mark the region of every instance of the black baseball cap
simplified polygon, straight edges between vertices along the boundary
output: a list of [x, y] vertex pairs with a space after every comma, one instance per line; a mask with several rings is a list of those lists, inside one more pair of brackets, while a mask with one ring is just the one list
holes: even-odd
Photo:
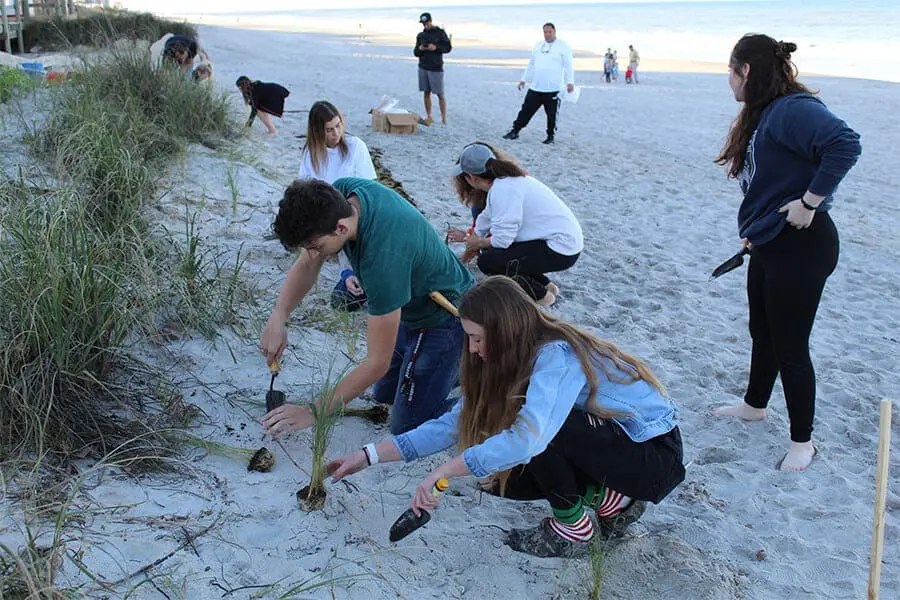
[[432, 21], [431, 13], [425, 12], [420, 15], [419, 19], [420, 23], [426, 23]]

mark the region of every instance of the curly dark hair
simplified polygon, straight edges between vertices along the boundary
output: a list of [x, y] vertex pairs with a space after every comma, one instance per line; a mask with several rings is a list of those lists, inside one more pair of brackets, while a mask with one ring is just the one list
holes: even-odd
[[279, 211], [271, 228], [286, 250], [293, 251], [318, 237], [334, 233], [340, 219], [352, 216], [353, 212], [352, 205], [335, 187], [321, 180], [294, 180], [287, 188], [279, 205]]
[[728, 177], [735, 178], [739, 176], [744, 166], [746, 149], [752, 135], [759, 123], [762, 112], [773, 100], [782, 96], [799, 93], [815, 93], [797, 80], [797, 70], [791, 59], [791, 54], [797, 50], [796, 43], [777, 41], [772, 37], [761, 34], [746, 34], [737, 42], [730, 57], [729, 68], [738, 72], [746, 65], [750, 65], [750, 70], [744, 86], [745, 101], [739, 115], [732, 125], [726, 142], [715, 163], [728, 166]]

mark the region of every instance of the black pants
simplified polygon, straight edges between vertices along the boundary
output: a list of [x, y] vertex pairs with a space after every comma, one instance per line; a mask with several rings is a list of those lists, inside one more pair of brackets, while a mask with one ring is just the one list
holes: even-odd
[[557, 117], [560, 100], [558, 97], [558, 92], [539, 92], [529, 89], [526, 94], [523, 104], [513, 124], [513, 129], [520, 130], [526, 127], [539, 108], [543, 105], [547, 118], [547, 133], [548, 137], [554, 137], [556, 132], [557, 124]]
[[486, 275], [505, 275], [515, 280], [535, 301], [543, 298], [547, 291], [546, 286], [550, 281], [544, 273], [563, 271], [574, 265], [580, 254], [567, 256], [550, 249], [545, 240], [534, 240], [532, 241], [512, 243], [508, 248], [498, 248], [490, 247], [482, 250], [477, 261], [478, 268]]
[[633, 442], [619, 426], [608, 419], [593, 425], [581, 409], [573, 409], [562, 428], [543, 453], [532, 458], [528, 464], [514, 468], [506, 486], [504, 497], [517, 500], [548, 500], [552, 508], [565, 510], [577, 505], [586, 492], [589, 485], [607, 487], [635, 499], [658, 503], [684, 480], [683, 453], [680, 431], [677, 427], [667, 433], [641, 443]]
[[750, 374], [745, 400], [751, 407], [764, 408], [768, 403], [776, 378], [780, 372], [790, 423], [791, 441], [806, 442], [810, 440], [813, 427], [815, 396], [815, 375], [809, 352], [809, 338], [826, 280], [836, 267], [839, 253], [839, 242], [836, 228], [828, 213], [816, 213], [810, 228], [799, 230], [787, 224], [774, 240], [752, 249], [747, 280], [749, 307], [749, 328], [752, 339], [752, 352]]

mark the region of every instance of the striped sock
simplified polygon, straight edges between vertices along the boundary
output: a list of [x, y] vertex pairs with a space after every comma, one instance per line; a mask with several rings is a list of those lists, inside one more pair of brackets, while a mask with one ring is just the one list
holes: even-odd
[[553, 531], [565, 539], [575, 542], [585, 542], [590, 540], [593, 535], [593, 525], [587, 513], [579, 501], [579, 504], [571, 509], [553, 509], [553, 518], [550, 519], [549, 524]]
[[632, 500], [630, 497], [624, 495], [619, 492], [607, 488], [605, 496], [600, 504], [596, 508], [597, 516], [602, 519], [607, 519], [612, 517], [621, 512], [628, 507]]

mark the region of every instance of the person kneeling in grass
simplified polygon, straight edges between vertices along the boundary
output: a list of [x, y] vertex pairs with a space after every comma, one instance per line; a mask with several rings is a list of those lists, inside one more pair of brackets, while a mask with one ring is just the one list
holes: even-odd
[[586, 551], [595, 529], [589, 513], [596, 513], [601, 536], [616, 537], [643, 513], [646, 501], [660, 503], [684, 478], [683, 453], [676, 408], [646, 364], [617, 347], [544, 312], [512, 280], [504, 276], [490, 276], [463, 295], [459, 307], [460, 320], [468, 338], [468, 351], [462, 360], [460, 376], [463, 398], [450, 412], [407, 433], [334, 460], [326, 467], [336, 481], [377, 462], [416, 460], [457, 444], [462, 452], [437, 468], [420, 482], [411, 504], [415, 512], [434, 509], [438, 501], [430, 493], [438, 479], [465, 476], [489, 477], [485, 490], [515, 500], [548, 500], [553, 514], [531, 529], [511, 529], [505, 543], [515, 550], [538, 556], [576, 556]]
[[[296, 180], [284, 192], [272, 230], [288, 251], [303, 249], [289, 272], [259, 343], [269, 365], [280, 358], [288, 342], [286, 325], [291, 312], [316, 283], [325, 260], [343, 251], [367, 295], [366, 357], [336, 385], [331, 406], [319, 401], [318, 410], [337, 410], [373, 385], [375, 402], [392, 405], [390, 427], [393, 434], [401, 434], [445, 413], [457, 399], [449, 393], [456, 385], [465, 336], [458, 319], [429, 296], [437, 291], [453, 304], [473, 285], [473, 277], [443, 242], [430, 222], [410, 203], [394, 191], [377, 182], [359, 178], [344, 177], [331, 184], [316, 179]], [[308, 405], [286, 404], [267, 413], [262, 420], [267, 433], [277, 436], [313, 425], [313, 412]]]

